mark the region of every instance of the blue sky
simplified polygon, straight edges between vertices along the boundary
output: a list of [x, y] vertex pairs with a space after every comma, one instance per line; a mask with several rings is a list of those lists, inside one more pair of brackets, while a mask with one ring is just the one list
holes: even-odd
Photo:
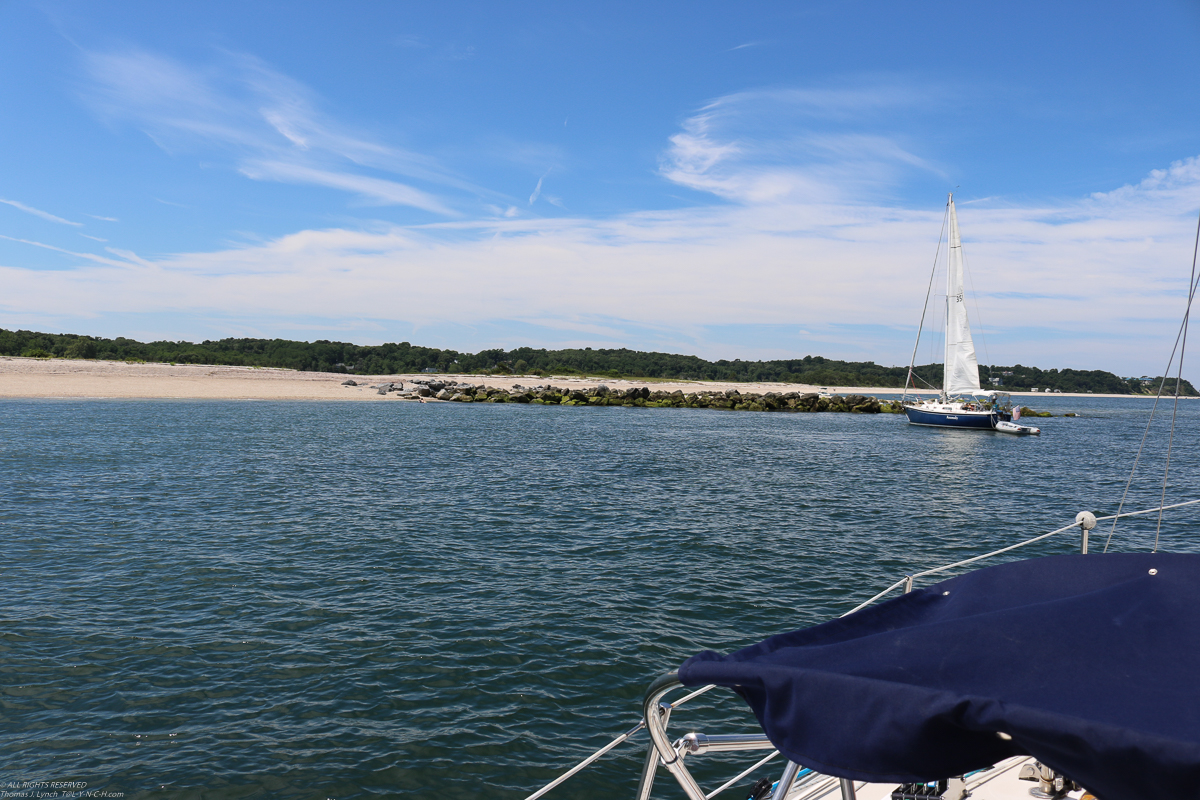
[[474, 351], [489, 347], [623, 346], [719, 357], [770, 358], [812, 355], [907, 364], [948, 191], [955, 190], [984, 361], [1161, 373], [1181, 314], [1200, 199], [1200, 3], [1148, 3], [657, 3], [160, 3], [10, 2], [0, 5], [0, 281], [0, 327], [175, 340], [249, 336], [412, 343]]

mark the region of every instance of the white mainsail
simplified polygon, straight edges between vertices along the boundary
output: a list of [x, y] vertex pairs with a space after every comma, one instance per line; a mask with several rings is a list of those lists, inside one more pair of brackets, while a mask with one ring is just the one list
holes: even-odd
[[947, 395], [966, 393], [980, 390], [978, 365], [968, 320], [964, 296], [962, 251], [955, 208], [951, 194], [949, 201], [949, 242], [947, 280], [944, 383], [943, 392]]

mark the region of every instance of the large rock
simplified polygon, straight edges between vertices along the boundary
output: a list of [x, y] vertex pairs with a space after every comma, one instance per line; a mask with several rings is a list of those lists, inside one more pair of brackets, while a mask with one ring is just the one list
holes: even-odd
[[794, 407], [798, 410], [806, 412], [811, 412], [816, 411], [820, 400], [819, 394], [810, 392], [803, 394], [795, 400]]
[[341, 385], [346, 386], [358, 386], [357, 382], [351, 379], [349, 379], [342, 382]]
[[452, 398], [453, 395], [450, 389], [443, 388], [434, 395], [436, 399], [443, 400], [448, 400]]

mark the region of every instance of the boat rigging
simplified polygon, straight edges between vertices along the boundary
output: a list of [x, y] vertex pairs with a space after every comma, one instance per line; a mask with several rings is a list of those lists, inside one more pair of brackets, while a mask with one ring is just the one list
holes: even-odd
[[[969, 322], [965, 295], [962, 247], [953, 194], [949, 194], [947, 205], [948, 228], [944, 366], [942, 386], [938, 398], [908, 400], [907, 395], [914, 382], [914, 365], [938, 261], [936, 256], [901, 404], [909, 422], [914, 425], [985, 430], [1016, 434], [1040, 434], [1040, 428], [1015, 423], [1010, 396], [1006, 393], [981, 389], [978, 362]], [[940, 236], [938, 250], [940, 254], [941, 242]]]

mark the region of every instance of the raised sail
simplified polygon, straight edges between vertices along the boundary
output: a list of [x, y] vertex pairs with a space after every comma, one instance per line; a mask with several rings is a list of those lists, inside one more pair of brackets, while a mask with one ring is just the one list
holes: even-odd
[[952, 196], [949, 200], [949, 239], [946, 300], [947, 304], [945, 342], [945, 359], [943, 393], [948, 396], [980, 391], [978, 364], [968, 320], [964, 295], [962, 250], [955, 208]]
[[[981, 391], [977, 358], [970, 330], [964, 294], [964, 262], [955, 206], [951, 194], [947, 203], [944, 233], [948, 229], [944, 380], [941, 395], [936, 399], [902, 400], [902, 406], [911, 425], [992, 430], [1010, 433], [1040, 433], [1036, 428], [1010, 424], [1012, 414], [1010, 398], [1005, 392]], [[922, 315], [923, 326], [937, 267], [935, 263]], [[914, 376], [913, 368], [920, 339], [919, 331], [909, 369], [909, 383]]]

